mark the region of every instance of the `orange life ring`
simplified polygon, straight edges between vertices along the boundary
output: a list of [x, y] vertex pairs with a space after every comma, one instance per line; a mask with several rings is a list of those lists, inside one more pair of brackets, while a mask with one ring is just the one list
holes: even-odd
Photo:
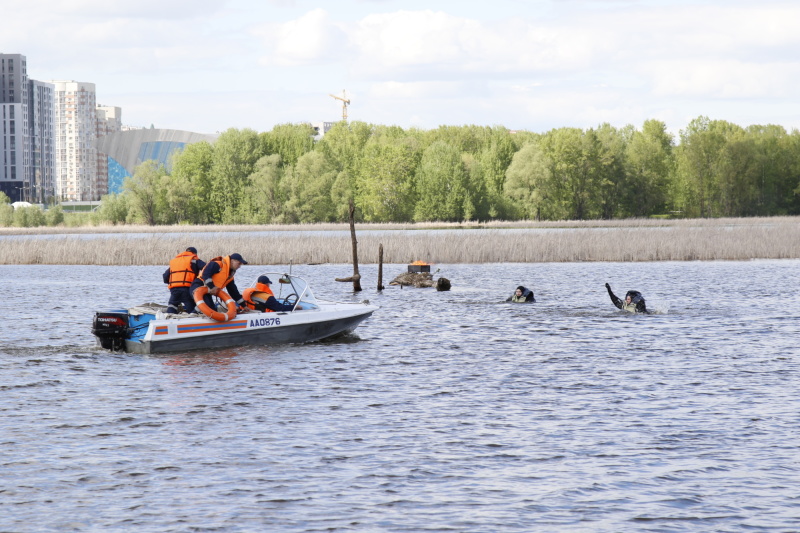
[[205, 302], [203, 298], [209, 291], [208, 287], [204, 285], [195, 290], [193, 294], [196, 306], [200, 311], [208, 317], [219, 322], [224, 322], [233, 319], [237, 314], [237, 308], [236, 304], [228, 294], [228, 293], [221, 289], [217, 295], [227, 305], [227, 312], [223, 313], [212, 309]]

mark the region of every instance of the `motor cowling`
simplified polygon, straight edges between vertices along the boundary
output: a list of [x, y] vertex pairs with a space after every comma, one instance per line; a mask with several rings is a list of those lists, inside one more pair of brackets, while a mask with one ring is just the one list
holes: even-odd
[[124, 349], [124, 341], [130, 336], [129, 317], [127, 311], [104, 311], [96, 313], [93, 322], [92, 333], [97, 337], [100, 344], [103, 348], [115, 351]]

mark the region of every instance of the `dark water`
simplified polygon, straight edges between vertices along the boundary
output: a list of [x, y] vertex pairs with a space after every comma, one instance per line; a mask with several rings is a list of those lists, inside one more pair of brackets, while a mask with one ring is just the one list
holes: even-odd
[[[167, 300], [159, 267], [98, 267], [0, 266], [0, 277], [6, 289], [0, 321], [0, 531], [466, 531], [800, 531], [800, 401], [798, 391], [800, 316], [799, 260], [701, 263], [437, 265], [454, 286], [452, 292], [391, 287], [377, 295], [375, 266], [362, 267], [365, 291], [353, 296], [348, 285], [332, 281], [351, 272], [347, 265], [295, 267], [293, 273], [308, 276], [318, 297], [345, 301], [368, 299], [382, 308], [351, 337], [327, 343], [148, 356], [113, 354], [95, 348], [89, 325], [95, 308]], [[602, 283], [608, 281], [620, 296], [628, 289], [642, 290], [655, 316], [623, 315], [611, 305]], [[519, 282], [534, 287], [539, 304], [528, 305], [501, 303]], [[249, 265], [239, 273], [248, 283], [262, 269]], [[404, 265], [386, 266], [387, 279], [404, 271]]]

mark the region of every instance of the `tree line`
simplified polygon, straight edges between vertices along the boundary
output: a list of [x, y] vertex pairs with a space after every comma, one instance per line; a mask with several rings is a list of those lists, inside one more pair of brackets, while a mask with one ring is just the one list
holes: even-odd
[[[702, 217], [800, 215], [800, 132], [773, 125], [741, 127], [726, 121], [697, 117], [675, 139], [660, 120], [648, 120], [638, 129], [630, 125], [618, 129], [606, 123], [591, 129], [561, 128], [542, 133], [514, 132], [502, 127], [444, 126], [429, 131], [355, 122], [339, 122], [317, 142], [308, 124], [280, 124], [268, 132], [229, 129], [212, 144], [204, 142], [189, 145], [173, 157], [169, 170], [155, 161], [144, 161], [124, 183], [123, 192], [104, 197], [94, 222], [162, 224], [279, 224], [345, 221], [349, 199], [353, 198], [360, 220], [371, 222], [601, 219], [660, 216]], [[0, 209], [0, 225], [9, 217]]]

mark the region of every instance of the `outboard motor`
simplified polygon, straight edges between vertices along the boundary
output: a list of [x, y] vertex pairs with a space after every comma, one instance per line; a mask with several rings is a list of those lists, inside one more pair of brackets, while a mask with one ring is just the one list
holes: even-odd
[[98, 339], [100, 344], [103, 348], [115, 351], [124, 349], [126, 339], [130, 337], [129, 319], [129, 315], [127, 311], [102, 311], [96, 313], [93, 322], [92, 332]]

